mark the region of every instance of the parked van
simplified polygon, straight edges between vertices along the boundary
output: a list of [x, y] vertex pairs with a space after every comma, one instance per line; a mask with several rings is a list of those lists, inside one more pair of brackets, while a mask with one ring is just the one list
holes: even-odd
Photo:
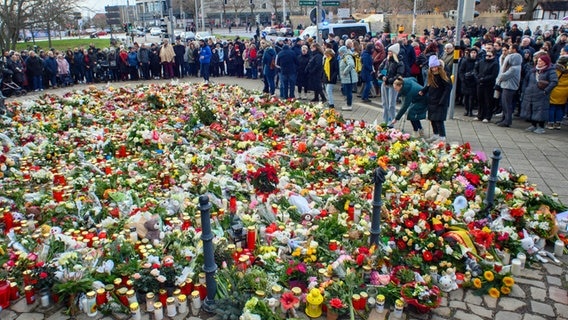
[[[327, 39], [329, 34], [332, 33], [336, 36], [342, 37], [344, 35], [350, 36], [352, 32], [357, 36], [355, 37], [364, 36], [371, 31], [368, 23], [348, 22], [350, 23], [328, 23], [330, 24], [322, 23], [319, 27], [319, 31], [323, 39]], [[308, 37], [318, 37], [317, 33], [318, 31], [315, 25], [305, 28], [299, 36], [303, 38]]]

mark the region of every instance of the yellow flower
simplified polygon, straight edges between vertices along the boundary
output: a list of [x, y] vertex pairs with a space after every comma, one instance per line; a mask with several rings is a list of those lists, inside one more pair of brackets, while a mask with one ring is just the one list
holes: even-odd
[[484, 272], [484, 278], [488, 281], [492, 281], [494, 280], [494, 276], [493, 272], [488, 270]]
[[299, 247], [297, 247], [292, 254], [292, 256], [297, 257], [301, 255], [301, 248]]
[[478, 289], [481, 288], [482, 284], [481, 279], [477, 278], [474, 278], [472, 282], [474, 288]]
[[491, 297], [495, 298], [499, 298], [500, 296], [500, 291], [496, 288], [491, 288], [488, 293]]
[[505, 277], [504, 277], [502, 281], [505, 286], [509, 287], [509, 288], [513, 286], [514, 284], [515, 283], [513, 278], [508, 276], [507, 276]]
[[519, 175], [518, 182], [521, 183], [525, 183], [527, 180], [527, 176], [525, 175], [521, 175], [520, 177]]
[[502, 294], [506, 295], [510, 294], [511, 290], [511, 288], [506, 286], [502, 286], [500, 290]]

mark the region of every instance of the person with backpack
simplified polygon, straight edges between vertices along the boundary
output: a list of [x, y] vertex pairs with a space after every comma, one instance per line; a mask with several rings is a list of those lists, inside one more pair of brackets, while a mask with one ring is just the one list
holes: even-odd
[[[405, 71], [404, 64], [400, 61], [398, 56], [400, 45], [396, 43], [387, 48], [387, 56], [379, 68], [382, 84], [381, 92], [383, 109], [383, 122], [389, 125], [395, 117], [396, 113], [396, 103], [398, 92], [393, 87], [393, 83], [396, 78], [404, 75]], [[381, 72], [380, 70], [385, 70], [385, 72]]]

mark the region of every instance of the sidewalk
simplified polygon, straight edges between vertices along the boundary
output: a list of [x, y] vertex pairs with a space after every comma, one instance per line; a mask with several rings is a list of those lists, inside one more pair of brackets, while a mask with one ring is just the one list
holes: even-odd
[[[523, 131], [527, 124], [519, 119], [515, 119], [512, 127], [506, 128], [461, 117], [464, 107], [458, 106], [455, 111], [455, 119], [446, 121], [448, 143], [459, 143], [470, 142], [473, 149], [483, 151], [490, 157], [493, 150], [497, 148], [503, 152], [499, 167], [510, 168], [518, 172], [527, 174], [530, 182], [536, 184], [538, 189], [548, 194], [556, 192], [561, 202], [568, 203], [568, 127], [558, 130], [548, 130], [545, 134], [539, 135]], [[453, 291], [444, 299], [440, 307], [427, 314], [405, 314], [402, 319], [438, 320], [449, 319], [477, 320], [481, 319], [512, 320], [530, 320], [551, 319], [568, 320], [568, 256], [562, 256], [559, 264], [551, 263], [537, 264], [525, 269], [520, 277], [515, 277], [516, 282], [510, 295], [499, 299], [475, 296], [471, 292], [460, 289]], [[69, 318], [57, 310], [43, 310], [36, 304], [28, 307], [23, 298], [8, 309], [0, 312], [0, 320], [56, 320]], [[380, 98], [373, 98], [371, 104], [362, 103], [360, 98], [354, 96], [353, 111], [341, 111], [345, 118], [357, 120], [363, 119], [369, 123], [382, 121], [382, 109], [380, 105]], [[262, 90], [263, 83], [259, 80], [241, 79], [225, 77], [211, 79], [216, 83], [236, 84], [250, 90]], [[202, 312], [198, 318], [180, 314], [172, 319], [178, 320], [185, 319], [195, 320], [216, 318]], [[336, 109], [340, 109], [345, 100], [341, 96], [337, 84], [334, 96]], [[120, 82], [112, 85], [116, 87], [137, 85], [143, 82]], [[82, 313], [77, 319], [100, 319], [109, 320], [117, 318], [99, 316], [95, 318], [89, 318]], [[26, 96], [15, 99], [24, 100], [37, 98], [39, 94], [31, 92]], [[372, 313], [368, 320], [382, 320], [385, 314], [380, 315]], [[63, 88], [41, 92], [60, 94], [68, 90]], [[186, 78], [179, 81], [202, 82], [202, 78]], [[422, 122], [428, 136], [432, 132], [427, 121]], [[412, 132], [411, 124], [406, 121], [403, 130]], [[142, 320], [154, 319], [144, 312]], [[82, 85], [72, 87], [73, 90], [86, 87]], [[400, 121], [396, 127], [402, 126], [404, 122]], [[107, 84], [97, 84], [102, 87]]]

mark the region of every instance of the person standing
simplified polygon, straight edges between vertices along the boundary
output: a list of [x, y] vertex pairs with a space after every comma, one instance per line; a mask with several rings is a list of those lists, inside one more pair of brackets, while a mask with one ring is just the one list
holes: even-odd
[[310, 49], [311, 47], [311, 54], [310, 59], [306, 67], [306, 69], [308, 80], [308, 89], [314, 91], [314, 97], [310, 102], [319, 102], [321, 97], [321, 102], [326, 102], [327, 100], [323, 92], [322, 82], [323, 70], [323, 51], [320, 45], [316, 43], [312, 43]]
[[202, 39], [198, 41], [200, 46], [199, 55], [200, 69], [200, 73], [204, 80], [205, 84], [209, 84], [210, 65], [212, 54], [211, 48], [208, 46], [204, 39]]
[[492, 51], [488, 51], [485, 55], [485, 57], [476, 64], [475, 71], [477, 82], [478, 111], [477, 116], [474, 120], [480, 121], [487, 123], [490, 121], [494, 110], [494, 99], [493, 95], [494, 93], [495, 81], [499, 73], [499, 65]]
[[544, 125], [548, 120], [549, 115], [550, 95], [553, 88], [558, 84], [558, 78], [554, 68], [551, 65], [551, 58], [547, 55], [541, 55], [537, 60], [535, 67], [524, 79], [523, 88], [521, 110], [521, 117], [531, 122], [531, 125], [525, 130], [539, 134], [545, 134]]
[[386, 70], [386, 73], [381, 77], [382, 83], [381, 93], [383, 108], [383, 122], [389, 125], [395, 117], [396, 113], [396, 102], [398, 93], [394, 89], [392, 85], [395, 79], [404, 75], [405, 71], [404, 65], [399, 59], [398, 55], [399, 51], [399, 44], [397, 43], [387, 48], [387, 56], [379, 68], [379, 70]]
[[361, 57], [362, 68], [360, 73], [363, 86], [361, 97], [363, 102], [367, 103], [371, 103], [370, 94], [372, 86], [373, 76], [372, 77], [373, 71], [373, 62], [372, 55], [374, 48], [374, 43], [368, 43], [364, 51], [362, 52]]
[[47, 57], [44, 61], [44, 68], [52, 88], [57, 88], [57, 72], [58, 68], [57, 66], [57, 62], [52, 51], [48, 51], [47, 56]]
[[550, 95], [550, 103], [548, 124], [547, 129], [552, 129], [561, 130], [561, 123], [564, 116], [564, 110], [567, 104], [568, 96], [568, 56], [561, 56], [557, 59], [555, 67], [558, 80], [558, 84], [555, 86]]
[[29, 52], [29, 56], [25, 62], [26, 64], [26, 68], [28, 75], [31, 80], [32, 86], [33, 91], [43, 91], [43, 62], [40, 57], [36, 55], [35, 51], [31, 50]]
[[294, 94], [297, 72], [297, 67], [299, 63], [297, 55], [290, 48], [286, 43], [280, 52], [277, 56], [276, 60], [280, 69], [280, 99], [291, 99], [296, 98]]
[[[307, 99], [308, 86], [307, 85], [307, 78], [306, 67], [308, 63], [310, 58], [309, 49], [307, 45], [303, 45], [301, 48], [301, 54], [298, 58], [299, 62], [297, 70], [297, 75], [296, 84], [298, 89], [299, 99]], [[331, 97], [330, 102], [331, 104]]]
[[504, 60], [499, 74], [496, 80], [496, 86], [498, 86], [502, 89], [501, 96], [501, 103], [503, 116], [501, 120], [497, 122], [497, 125], [503, 127], [509, 127], [512, 125], [512, 121], [514, 106], [514, 98], [519, 87], [521, 76], [521, 69], [522, 59], [521, 55], [512, 49], [511, 53], [508, 53]]
[[138, 69], [140, 63], [138, 59], [138, 54], [135, 47], [129, 47], [130, 51], [128, 53], [127, 63], [128, 63], [129, 76], [130, 80], [135, 81], [139, 80], [139, 76]]
[[424, 136], [423, 126], [422, 128], [421, 120], [426, 118], [426, 114], [428, 106], [426, 96], [418, 94], [423, 88], [414, 77], [409, 77], [405, 78], [399, 77], [393, 82], [393, 89], [398, 92], [399, 95], [404, 97], [402, 105], [394, 120], [391, 122], [391, 126], [401, 119], [404, 114], [407, 113], [407, 118], [410, 122], [413, 128], [415, 138], [420, 138]]
[[328, 108], [334, 108], [333, 88], [337, 81], [339, 69], [339, 63], [337, 58], [333, 49], [329, 48], [324, 51], [324, 58], [323, 71], [324, 73], [323, 78], [323, 82], [325, 86], [325, 91], [328, 98]]
[[263, 92], [268, 93], [273, 96], [275, 92], [275, 81], [276, 65], [275, 67], [276, 52], [268, 41], [264, 41], [261, 45], [264, 49], [262, 58], [262, 62], [264, 81], [264, 87]]
[[177, 37], [179, 38], [176, 38], [176, 42], [173, 48], [175, 54], [174, 65], [174, 76], [178, 78], [183, 78], [184, 74], [184, 56], [186, 48], [185, 47], [181, 42], [181, 38]]
[[175, 53], [172, 46], [167, 39], [164, 39], [159, 55], [160, 57], [160, 61], [163, 66], [164, 78], [166, 79], [170, 79], [174, 77], [174, 69]]
[[435, 143], [446, 141], [445, 120], [446, 120], [449, 103], [450, 94], [452, 85], [450, 79], [446, 73], [442, 62], [434, 55], [429, 57], [429, 68], [426, 80], [426, 85], [423, 90], [419, 91], [419, 95], [427, 95], [428, 115], [434, 134], [426, 141]]
[[146, 44], [142, 43], [140, 48], [138, 51], [138, 59], [140, 66], [141, 72], [141, 76], [146, 80], [150, 80], [150, 51], [147, 46]]
[[341, 108], [344, 111], [352, 111], [352, 98], [353, 94], [352, 90], [354, 85], [356, 85], [358, 81], [358, 77], [357, 73], [355, 69], [355, 62], [353, 56], [349, 53], [349, 49], [345, 46], [341, 46], [338, 51], [340, 57], [339, 66], [339, 74], [342, 86], [342, 92], [346, 99], [346, 105]]
[[475, 103], [477, 94], [477, 90], [474, 69], [477, 62], [477, 56], [478, 52], [476, 48], [474, 47], [470, 49], [466, 49], [465, 56], [459, 65], [458, 77], [461, 84], [461, 89], [463, 96], [463, 102], [465, 107], [465, 111], [464, 116], [473, 117], [473, 110], [476, 108]]

